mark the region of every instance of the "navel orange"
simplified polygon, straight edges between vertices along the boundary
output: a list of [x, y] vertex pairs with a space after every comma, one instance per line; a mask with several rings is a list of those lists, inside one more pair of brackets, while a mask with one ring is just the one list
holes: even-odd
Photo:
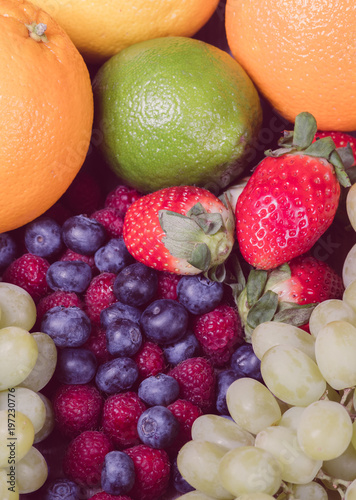
[[158, 37], [169, 36], [192, 36], [207, 22], [214, 12], [220, 0], [108, 0], [104, 2], [100, 0], [82, 1], [56, 0], [32, 0], [35, 4], [47, 11], [66, 31], [85, 59], [90, 62], [102, 62], [126, 47], [138, 42]]
[[282, 116], [293, 122], [297, 114], [304, 111], [312, 113], [316, 119], [319, 129], [349, 131], [356, 130], [356, 79], [355, 75], [356, 57], [356, 3], [352, 0], [227, 0], [226, 9], [226, 28], [228, 43], [234, 57], [245, 69], [262, 93]]
[[0, 0], [0, 187], [0, 232], [8, 231], [21, 226], [39, 216], [54, 204], [67, 189], [83, 164], [90, 142], [93, 114], [93, 101], [90, 77], [82, 57], [62, 28], [45, 13], [25, 0]]

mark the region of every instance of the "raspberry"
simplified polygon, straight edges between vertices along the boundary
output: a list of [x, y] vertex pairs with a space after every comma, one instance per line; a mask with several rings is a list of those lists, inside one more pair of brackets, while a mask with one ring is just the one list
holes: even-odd
[[47, 311], [53, 307], [57, 306], [61, 306], [68, 307], [75, 306], [83, 309], [83, 304], [81, 300], [77, 294], [73, 292], [67, 292], [59, 290], [51, 293], [40, 299], [37, 305], [37, 321], [41, 321], [42, 317]]
[[87, 263], [91, 268], [93, 272], [97, 271], [95, 266], [94, 255], [89, 255], [91, 256], [79, 254], [73, 251], [74, 250], [67, 249], [61, 256], [59, 259], [61, 261], [81, 261]]
[[164, 353], [162, 349], [156, 344], [152, 342], [146, 341], [142, 345], [139, 351], [135, 354], [133, 358], [137, 365], [139, 370], [139, 376], [141, 380], [165, 371], [165, 362]]
[[118, 496], [109, 494], [103, 491], [97, 493], [93, 496], [87, 499], [90, 500], [132, 500], [132, 498], [128, 496], [124, 495], [125, 496], [120, 495]]
[[88, 349], [94, 353], [97, 359], [99, 364], [101, 364], [111, 360], [114, 357], [107, 351], [106, 333], [105, 329], [102, 328], [98, 325], [93, 324], [90, 336], [86, 343], [81, 347]]
[[72, 438], [84, 431], [96, 429], [99, 425], [103, 401], [101, 394], [96, 387], [84, 384], [82, 385], [61, 385], [57, 390], [52, 401], [55, 418], [58, 429], [66, 436]]
[[178, 283], [182, 276], [164, 271], [160, 271], [158, 274], [158, 280], [157, 299], [166, 299], [177, 300], [177, 293], [176, 288]]
[[115, 189], [108, 194], [105, 200], [105, 208], [109, 207], [114, 208], [121, 217], [124, 217], [128, 209], [131, 204], [142, 196], [142, 195], [132, 188], [128, 187], [124, 185], [118, 185]]
[[212, 363], [207, 359], [200, 357], [195, 357], [183, 361], [168, 372], [168, 375], [172, 376], [179, 382], [181, 398], [189, 401], [201, 408], [204, 413], [209, 412], [213, 407], [215, 402], [216, 382], [214, 370]]
[[89, 173], [81, 170], [77, 175], [61, 199], [61, 200], [69, 209], [74, 215], [85, 214], [89, 215], [100, 207], [102, 200], [102, 192], [96, 179]]
[[139, 443], [139, 439], [137, 429], [137, 423], [140, 416], [147, 407], [139, 398], [135, 392], [128, 391], [110, 396], [104, 403], [102, 419], [102, 427], [104, 431], [111, 439], [115, 446], [122, 448], [135, 445]]
[[231, 306], [223, 304], [218, 306], [212, 311], [200, 316], [195, 317], [193, 325], [193, 331], [201, 346], [203, 353], [210, 359], [214, 366], [220, 367], [229, 362], [232, 354], [238, 345], [242, 344], [244, 340], [244, 335], [239, 315], [236, 309]]
[[115, 209], [111, 207], [107, 207], [96, 211], [91, 215], [91, 218], [95, 219], [103, 225], [106, 230], [109, 237], [113, 238], [117, 238], [122, 236], [123, 228], [123, 219]]
[[49, 290], [46, 279], [46, 273], [50, 266], [49, 262], [45, 259], [41, 257], [33, 255], [29, 253], [25, 253], [20, 257], [13, 261], [5, 270], [3, 276], [3, 281], [19, 286], [28, 292], [36, 303], [43, 297], [48, 294]]
[[101, 472], [104, 460], [106, 454], [114, 449], [108, 437], [102, 431], [85, 431], [72, 440], [69, 444], [66, 450], [63, 461], [63, 471], [66, 476], [81, 485], [94, 486], [100, 482], [101, 476]]
[[179, 422], [180, 426], [179, 434], [178, 434], [174, 448], [177, 451], [187, 442], [192, 439], [191, 430], [193, 423], [197, 418], [203, 414], [202, 410], [197, 406], [189, 401], [183, 399], [179, 399], [174, 402], [167, 406], [167, 407], [173, 414]]
[[166, 493], [169, 485], [171, 467], [168, 455], [163, 449], [154, 449], [146, 445], [141, 444], [131, 448], [124, 450], [133, 460], [135, 467], [136, 481], [129, 493], [134, 500], [156, 500]]
[[104, 272], [94, 277], [87, 288], [84, 299], [85, 309], [86, 313], [93, 323], [100, 324], [100, 312], [118, 300], [113, 293], [113, 285], [116, 275], [113, 273]]

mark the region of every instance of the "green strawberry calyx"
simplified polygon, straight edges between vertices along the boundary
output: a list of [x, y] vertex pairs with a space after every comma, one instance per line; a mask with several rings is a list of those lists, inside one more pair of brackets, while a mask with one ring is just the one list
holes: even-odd
[[161, 240], [172, 256], [185, 260], [194, 267], [200, 270], [210, 278], [216, 281], [224, 281], [225, 273], [224, 263], [231, 251], [234, 243], [234, 228], [235, 224], [232, 210], [228, 208], [228, 216], [224, 219], [221, 213], [214, 212], [210, 213], [198, 202], [184, 215], [173, 211], [165, 210], [159, 210], [158, 214], [160, 226], [166, 235]]
[[302, 153], [311, 156], [326, 159], [334, 168], [338, 181], [344, 187], [352, 186], [350, 180], [345, 170], [345, 165], [343, 161], [344, 155], [340, 155], [332, 138], [328, 137], [321, 138], [313, 142], [317, 129], [317, 124], [313, 115], [308, 112], [302, 112], [296, 116], [294, 130], [292, 131], [284, 131], [284, 135], [278, 142], [279, 148], [273, 151], [268, 149], [265, 153], [266, 156], [280, 157], [285, 154]]
[[38, 42], [48, 42], [48, 38], [45, 34], [46, 28], [47, 30], [47, 25], [43, 23], [36, 23], [34, 22], [30, 24], [25, 24], [26, 28], [29, 30], [29, 34], [31, 38]]

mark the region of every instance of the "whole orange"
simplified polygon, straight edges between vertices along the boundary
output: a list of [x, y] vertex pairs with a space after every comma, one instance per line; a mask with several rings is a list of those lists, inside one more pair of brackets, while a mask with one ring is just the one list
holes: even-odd
[[261, 92], [279, 113], [293, 123], [297, 113], [308, 111], [314, 115], [320, 130], [332, 130], [351, 131], [356, 129], [356, 2], [352, 0], [227, 0], [226, 9], [226, 28], [228, 43], [234, 57], [242, 65]]
[[90, 77], [82, 57], [62, 28], [45, 13], [25, 0], [0, 0], [0, 194], [0, 232], [8, 231], [21, 226], [39, 216], [54, 204], [66, 190], [78, 172], [83, 163], [89, 148], [93, 116], [93, 101]]
[[214, 12], [220, 0], [108, 0], [104, 2], [100, 0], [74, 0], [33, 0], [33, 3], [44, 9], [63, 27], [86, 60], [90, 62], [102, 62], [126, 47], [138, 42], [154, 38], [168, 36], [192, 36], [207, 22]]

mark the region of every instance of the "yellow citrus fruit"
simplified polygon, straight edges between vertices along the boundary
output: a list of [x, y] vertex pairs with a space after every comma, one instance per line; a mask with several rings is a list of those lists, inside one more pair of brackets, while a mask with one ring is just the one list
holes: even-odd
[[104, 2], [100, 0], [33, 0], [33, 3], [44, 9], [63, 27], [86, 60], [90, 62], [102, 62], [126, 47], [138, 42], [158, 37], [171, 36], [192, 36], [207, 22], [214, 12], [220, 0], [108, 0]]
[[207, 188], [215, 192], [225, 187], [245, 169], [247, 154], [251, 154], [251, 145], [259, 131], [262, 113], [258, 94], [250, 79], [238, 63], [227, 53], [207, 43], [186, 37], [163, 37], [132, 45], [114, 56], [99, 69], [93, 81], [94, 100], [96, 113], [95, 129], [103, 134], [99, 145], [109, 165], [123, 181], [142, 192], [154, 191], [168, 186], [192, 184]]
[[226, 9], [226, 31], [229, 46], [234, 57], [245, 69], [261, 92], [282, 116], [293, 122], [297, 114], [306, 110], [315, 116], [319, 129], [326, 130], [352, 131], [356, 129], [356, 5], [354, 0], [262, 0], [227, 0]]

